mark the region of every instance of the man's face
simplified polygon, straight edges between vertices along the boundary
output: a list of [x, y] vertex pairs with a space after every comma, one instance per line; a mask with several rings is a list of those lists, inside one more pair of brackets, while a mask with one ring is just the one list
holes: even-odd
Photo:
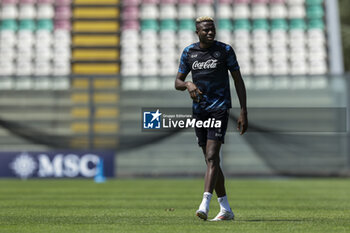
[[199, 38], [199, 41], [205, 44], [212, 44], [215, 38], [216, 32], [215, 26], [213, 22], [203, 22], [198, 25], [197, 31], [196, 31]]

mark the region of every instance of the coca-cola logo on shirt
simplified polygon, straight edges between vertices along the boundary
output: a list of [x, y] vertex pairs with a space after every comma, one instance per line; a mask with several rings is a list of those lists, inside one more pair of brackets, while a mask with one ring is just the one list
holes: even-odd
[[209, 60], [208, 60], [204, 62], [195, 61], [192, 65], [192, 70], [197, 70], [208, 69], [212, 69], [217, 67], [217, 64], [218, 60], [216, 59], [211, 59]]

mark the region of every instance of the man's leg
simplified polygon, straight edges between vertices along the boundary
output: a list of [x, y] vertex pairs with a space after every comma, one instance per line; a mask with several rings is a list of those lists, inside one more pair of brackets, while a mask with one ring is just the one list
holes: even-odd
[[[225, 182], [224, 176], [222, 170], [220, 166], [220, 154], [221, 142], [213, 140], [208, 140], [206, 146], [202, 146], [202, 150], [204, 154], [206, 161], [207, 167], [207, 171], [205, 177], [205, 192], [204, 194], [208, 193], [212, 194], [214, 189], [218, 197], [218, 201], [220, 205], [220, 211], [218, 215], [213, 219], [211, 221], [231, 220], [234, 219], [234, 215], [231, 209], [226, 195], [225, 186], [224, 182]], [[211, 197], [210, 195], [209, 202], [204, 198], [203, 199], [202, 204], [207, 205], [207, 208], [209, 208], [209, 204]], [[216, 175], [216, 181], [214, 180]]]
[[207, 168], [205, 178], [205, 189], [204, 187], [205, 192], [213, 193], [214, 188], [215, 188], [220, 168], [220, 156], [219, 154], [221, 146], [221, 142], [213, 140], [208, 139], [207, 141], [206, 150], [206, 155], [205, 159], [207, 164]]
[[205, 159], [207, 166], [207, 168], [205, 176], [205, 184], [203, 198], [198, 210], [197, 209], [196, 215], [200, 218], [206, 220], [208, 215], [209, 207], [210, 202], [212, 197], [213, 191], [216, 185], [220, 167], [220, 159], [219, 154], [221, 145], [221, 141], [211, 140], [208, 139], [206, 142], [206, 145], [201, 148], [205, 147]]
[[220, 129], [210, 129], [207, 131], [203, 132], [196, 128], [196, 133], [198, 140], [198, 142], [202, 149], [205, 159], [207, 166], [205, 177], [205, 184], [203, 197], [202, 202], [197, 212], [197, 216], [203, 219], [207, 219], [209, 207], [212, 196], [214, 189], [218, 197], [218, 201], [220, 205], [220, 211], [218, 215], [212, 220], [216, 221], [225, 220], [230, 220], [234, 218], [234, 215], [231, 209], [227, 199], [225, 187], [225, 181], [224, 176], [222, 170], [220, 166], [220, 151], [221, 145], [224, 141], [224, 137], [226, 132], [228, 120], [228, 110], [218, 111], [211, 114], [211, 118], [212, 117], [216, 119], [221, 120], [222, 124]]
[[[219, 165], [219, 171], [217, 176], [215, 188], [214, 188], [216, 193], [218, 197], [221, 197], [226, 196], [225, 184], [224, 183], [225, 181], [223, 173], [221, 168]], [[205, 158], [206, 158], [206, 146], [203, 146], [201, 147]], [[205, 179], [205, 184], [206, 184], [208, 180], [207, 174], [206, 172]], [[207, 159], [205, 159], [207, 165]]]

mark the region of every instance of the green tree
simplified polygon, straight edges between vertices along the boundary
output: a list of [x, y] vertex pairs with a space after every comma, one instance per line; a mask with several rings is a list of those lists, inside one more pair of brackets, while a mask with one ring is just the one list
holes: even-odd
[[349, 12], [350, 6], [350, 1], [348, 0], [339, 0], [339, 8], [341, 23], [342, 42], [343, 48], [343, 53], [344, 59], [345, 71], [349, 72], [350, 70], [350, 10]]

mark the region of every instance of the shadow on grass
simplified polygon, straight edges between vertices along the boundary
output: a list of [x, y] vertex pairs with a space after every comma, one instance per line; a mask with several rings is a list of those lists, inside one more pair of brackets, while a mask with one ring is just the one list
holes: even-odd
[[234, 220], [237, 222], [303, 222], [307, 220], [297, 219], [249, 219], [247, 220]]

